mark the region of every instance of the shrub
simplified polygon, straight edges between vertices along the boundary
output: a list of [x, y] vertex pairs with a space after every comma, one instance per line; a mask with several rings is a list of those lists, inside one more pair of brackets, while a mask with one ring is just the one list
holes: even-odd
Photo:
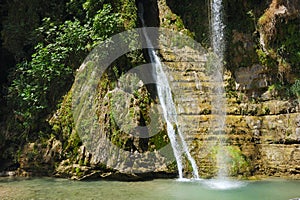
[[291, 92], [299, 98], [300, 98], [300, 79], [297, 79], [293, 85], [291, 87]]
[[120, 30], [122, 20], [117, 13], [112, 13], [112, 7], [109, 5], [103, 5], [103, 9], [99, 10], [93, 18], [88, 18], [87, 22], [83, 23], [76, 19], [68, 20], [61, 24], [56, 24], [49, 18], [43, 19], [43, 25], [37, 29], [38, 37], [42, 38], [41, 42], [35, 46], [35, 52], [31, 57], [31, 61], [24, 61], [18, 64], [15, 70], [11, 75], [11, 83], [9, 87], [8, 101], [17, 114], [21, 116], [21, 120], [23, 127], [26, 132], [37, 130], [36, 124], [43, 123], [49, 114], [55, 109], [56, 105], [61, 98], [69, 89], [73, 81], [75, 71], [79, 66], [90, 50], [100, 42]]

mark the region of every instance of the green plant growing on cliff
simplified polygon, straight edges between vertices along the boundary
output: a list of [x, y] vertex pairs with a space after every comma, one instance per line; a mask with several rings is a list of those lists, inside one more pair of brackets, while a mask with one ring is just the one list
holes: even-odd
[[167, 134], [166, 130], [163, 130], [153, 136], [149, 138], [150, 147], [149, 151], [159, 150], [160, 149], [164, 147], [170, 143], [170, 141]]
[[294, 76], [299, 73], [300, 59], [300, 35], [299, 26], [300, 28], [299, 16], [291, 14], [285, 14], [281, 15], [277, 13], [278, 6], [282, 4], [282, 2], [276, 1], [272, 1], [269, 7], [262, 16], [258, 19], [258, 26], [257, 30], [260, 34], [260, 39], [261, 49], [257, 51], [259, 57], [262, 64], [273, 69], [272, 73], [277, 76], [277, 81], [283, 84], [289, 85], [294, 80]]
[[266, 106], [265, 105], [262, 109], [263, 114], [265, 115], [269, 115], [270, 113], [270, 108]]
[[278, 32], [276, 36], [276, 43], [274, 42], [273, 46], [275, 47], [277, 51], [276, 50], [277, 55], [279, 55], [286, 64], [290, 65], [290, 67], [297, 69], [299, 72], [300, 68], [300, 30], [299, 28], [300, 24], [299, 19], [293, 19], [295, 20], [290, 20], [286, 23], [280, 23], [277, 28]]
[[254, 10], [251, 10], [247, 12], [248, 17], [252, 20], [250, 21], [253, 21], [253, 24], [255, 28], [256, 31], [257, 27], [257, 19], [253, 11]]
[[256, 50], [257, 55], [260, 63], [261, 64], [268, 67], [272, 67], [276, 66], [276, 60], [275, 60], [271, 57], [270, 56], [270, 55], [261, 49], [260, 48]]
[[117, 10], [121, 10], [121, 17], [123, 20], [125, 29], [128, 30], [136, 27], [137, 19], [137, 8], [135, 4], [135, 1], [129, 0], [121, 0], [120, 2], [119, 9]]
[[268, 87], [268, 92], [272, 95], [270, 96], [275, 97], [279, 94], [277, 93], [282, 93], [283, 90], [286, 89], [281, 83], [275, 83], [273, 84]]
[[59, 108], [49, 121], [49, 123], [52, 127], [52, 131], [51, 131], [54, 137], [58, 139], [62, 142], [63, 150], [68, 153], [66, 153], [66, 157], [74, 160], [78, 153], [78, 149], [82, 143], [81, 139], [77, 133], [74, 126], [74, 122], [72, 110], [72, 92], [69, 92], [68, 94], [64, 96], [63, 101], [60, 105], [59, 103]]
[[31, 60], [20, 63], [16, 66], [15, 72], [11, 74], [12, 83], [9, 87], [9, 93], [8, 97], [10, 106], [21, 116], [22, 131], [26, 133], [33, 132], [40, 129], [41, 124], [45, 124], [45, 119], [50, 112], [55, 108], [57, 103], [61, 97], [69, 88], [74, 78], [73, 74], [90, 50], [101, 41], [105, 39], [120, 30], [122, 23], [119, 14], [112, 12], [112, 7], [107, 3], [101, 10], [97, 11], [94, 17], [89, 19], [84, 25], [78, 19], [68, 20], [61, 24], [57, 24], [49, 18], [45, 18], [42, 26], [37, 29], [38, 35], [44, 40], [35, 46], [35, 53], [31, 56]]
[[40, 41], [35, 32], [35, 29], [41, 25], [40, 19], [47, 17], [52, 16], [57, 22], [62, 20], [66, 15], [66, 1], [62, 1], [44, 0], [42, 2], [34, 0], [16, 0], [14, 1], [1, 1], [1, 8], [0, 6], [1, 18], [1, 49], [4, 47], [12, 53], [15, 58], [16, 62], [20, 62], [24, 59], [30, 59], [31, 55], [33, 52], [33, 47]]
[[299, 102], [300, 104], [300, 79], [297, 79], [293, 85], [291, 87], [291, 92], [296, 96], [297, 96]]
[[250, 165], [248, 160], [247, 159], [243, 154], [242, 152], [238, 147], [234, 146], [228, 146], [226, 149], [230, 157], [230, 172], [232, 175], [236, 175], [240, 174], [249, 173], [249, 169]]

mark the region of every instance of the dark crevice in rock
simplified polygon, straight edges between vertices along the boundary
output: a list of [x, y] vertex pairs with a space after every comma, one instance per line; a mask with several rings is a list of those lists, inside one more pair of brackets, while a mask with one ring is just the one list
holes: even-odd
[[[136, 4], [138, 9], [139, 9], [139, 3], [140, 4], [142, 4], [144, 9], [144, 11], [143, 15], [145, 23], [147, 27], [159, 27], [160, 25], [158, 7], [157, 0], [136, 0]], [[140, 18], [139, 21], [139, 25], [141, 28], [142, 24]], [[139, 13], [140, 10], [138, 10]]]
[[[159, 27], [160, 25], [159, 14], [157, 0], [136, 0], [136, 5], [138, 9], [138, 17], [139, 15], [138, 21], [138, 25], [139, 27], [143, 27], [142, 21], [140, 18], [142, 15], [145, 24], [143, 25], [146, 27]], [[157, 94], [155, 81], [155, 77], [154, 73], [155, 73], [152, 68], [148, 68], [144, 73], [145, 76], [147, 76], [147, 80], [148, 84], [146, 86], [148, 90], [150, 93], [152, 99], [156, 99], [157, 98]], [[158, 37], [158, 33], [153, 33], [153, 31], [149, 37], [154, 47], [157, 46]], [[145, 60], [149, 63], [151, 63], [150, 57], [148, 51], [148, 49], [143, 49], [143, 53]]]

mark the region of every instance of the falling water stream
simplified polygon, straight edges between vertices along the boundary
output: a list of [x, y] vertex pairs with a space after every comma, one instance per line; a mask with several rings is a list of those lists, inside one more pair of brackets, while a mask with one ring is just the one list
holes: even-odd
[[[170, 88], [167, 77], [164, 71], [163, 72], [162, 64], [159, 58], [156, 54], [151, 41], [150, 40], [148, 34], [144, 28], [143, 30], [143, 34], [147, 43], [148, 51], [151, 63], [154, 65], [155, 69], [156, 77], [157, 93], [162, 109], [164, 118], [166, 122], [167, 126], [167, 131], [170, 142], [172, 146], [177, 165], [179, 175], [179, 179], [183, 179], [183, 175], [182, 171], [183, 169], [183, 165], [182, 154], [184, 153], [191, 164], [193, 170], [192, 174], [194, 179], [199, 179], [198, 171], [196, 163], [190, 153], [186, 142], [179, 128], [177, 118], [177, 114], [173, 99], [172, 98], [171, 88]], [[144, 13], [143, 4], [139, 2], [139, 16], [142, 23], [143, 27], [146, 27], [146, 25], [143, 17]]]
[[226, 103], [225, 94], [223, 82], [223, 67], [224, 55], [225, 43], [224, 32], [223, 15], [222, 0], [211, 0], [211, 36], [212, 46], [214, 54], [218, 57], [217, 62], [214, 62], [213, 83], [214, 85], [212, 103], [212, 114], [214, 118], [212, 129], [219, 139], [219, 146], [217, 156], [218, 178], [224, 179], [228, 174], [227, 163], [229, 159], [225, 152], [225, 148], [226, 140], [225, 133]]

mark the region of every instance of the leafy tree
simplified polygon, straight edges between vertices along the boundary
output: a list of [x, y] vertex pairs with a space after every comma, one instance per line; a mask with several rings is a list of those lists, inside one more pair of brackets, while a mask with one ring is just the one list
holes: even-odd
[[34, 31], [40, 24], [42, 18], [47, 17], [51, 17], [57, 21], [64, 21], [65, 11], [65, 1], [57, 0], [13, 0], [15, 1], [4, 0], [4, 1], [0, 8], [3, 15], [3, 21], [1, 21], [3, 28], [1, 34], [3, 41], [3, 45], [9, 52], [13, 54], [17, 62], [21, 62], [24, 58], [29, 59], [31, 54], [33, 53], [33, 47], [36, 45], [37, 41]]
[[88, 18], [84, 24], [77, 19], [68, 20], [61, 24], [51, 20], [50, 18], [45, 18], [41, 27], [37, 28], [37, 35], [40, 41], [36, 46], [30, 60], [26, 60], [18, 64], [15, 71], [11, 76], [12, 81], [9, 89], [9, 93], [8, 97], [10, 105], [14, 110], [15, 114], [19, 116], [22, 128], [27, 133], [41, 130], [47, 117], [54, 109], [60, 97], [68, 91], [73, 81], [75, 71], [91, 49], [101, 41], [107, 38], [121, 29], [122, 21], [119, 14], [112, 12], [112, 6], [108, 4], [104, 4], [102, 8], [92, 18]]

